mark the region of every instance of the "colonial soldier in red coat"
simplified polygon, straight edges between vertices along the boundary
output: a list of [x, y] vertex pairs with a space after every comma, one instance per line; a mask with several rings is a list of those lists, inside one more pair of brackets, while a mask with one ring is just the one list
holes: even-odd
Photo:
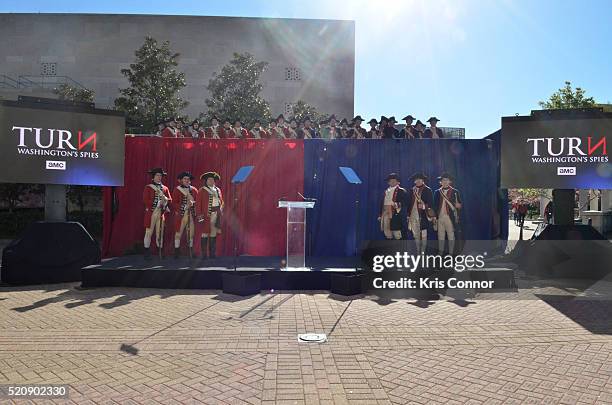
[[261, 124], [259, 120], [256, 120], [252, 129], [250, 132], [252, 137], [256, 139], [269, 139], [270, 137], [269, 133], [263, 128], [262, 129]]
[[406, 219], [406, 209], [408, 201], [408, 194], [406, 190], [400, 186], [399, 177], [396, 173], [391, 173], [386, 179], [389, 187], [385, 191], [381, 207], [381, 212], [378, 220], [386, 239], [402, 239], [402, 231], [403, 225]]
[[202, 259], [206, 259], [207, 257], [216, 258], [216, 236], [221, 233], [221, 219], [224, 202], [221, 190], [216, 185], [216, 181], [220, 181], [220, 175], [215, 172], [206, 172], [199, 177], [204, 181], [203, 186], [199, 189], [196, 202], [196, 211], [198, 222], [202, 225], [201, 238]]
[[176, 138], [178, 132], [176, 128], [176, 121], [173, 119], [171, 119], [166, 122], [165, 128], [161, 131], [161, 136], [167, 138]]
[[223, 126], [219, 129], [219, 135], [220, 139], [229, 139], [234, 137], [234, 133], [230, 123], [229, 119], [225, 119], [223, 122]]
[[190, 137], [195, 138], [204, 138], [205, 136], [205, 131], [201, 129], [199, 120], [194, 120], [188, 128], [188, 131], [190, 135]]
[[285, 139], [285, 137], [282, 129], [280, 129], [277, 125], [277, 121], [275, 120], [271, 120], [269, 125], [269, 129], [268, 133], [270, 134], [270, 138], [273, 139]]
[[439, 249], [439, 254], [443, 254], [445, 243], [445, 239], [448, 239], [449, 250], [449, 254], [454, 254], [454, 242], [456, 238], [456, 234], [459, 228], [460, 212], [462, 205], [460, 195], [458, 190], [451, 186], [453, 179], [451, 175], [445, 172], [438, 177], [441, 187], [434, 192], [434, 204], [436, 217], [435, 224], [437, 226]]
[[248, 130], [247, 129], [242, 127], [242, 122], [238, 119], [236, 119], [234, 123], [234, 127], [232, 128], [233, 134], [232, 138], [242, 139], [246, 139], [251, 137]]
[[287, 130], [288, 126], [286, 122], [285, 123], [285, 118], [283, 114], [281, 114], [276, 118], [277, 129], [283, 133], [283, 138], [288, 138], [287, 134], [288, 128]]
[[187, 229], [187, 238], [189, 250], [192, 253], [193, 244], [193, 240], [195, 232], [195, 206], [198, 190], [191, 185], [194, 176], [189, 172], [181, 172], [177, 178], [180, 183], [172, 192], [172, 199], [174, 203], [175, 232], [174, 243], [175, 252], [174, 253], [175, 260], [179, 258], [180, 243], [183, 232]]
[[145, 208], [144, 224], [145, 230], [144, 242], [145, 254], [145, 259], [150, 260], [150, 248], [152, 235], [155, 231], [156, 237], [156, 242], [161, 256], [161, 250], [163, 247], [163, 235], [165, 220], [165, 214], [169, 211], [169, 207], [172, 200], [168, 187], [162, 184], [162, 179], [167, 173], [161, 168], [153, 168], [148, 173], [152, 175], [152, 182], [146, 185], [143, 194], [143, 201]]
[[433, 194], [431, 188], [426, 185], [427, 176], [419, 172], [410, 177], [414, 181], [414, 185], [409, 193], [408, 216], [408, 226], [413, 235], [417, 248], [417, 252], [424, 252], [426, 247], [427, 235], [427, 230], [430, 222], [435, 216], [433, 209]]
[[215, 139], [220, 139], [220, 130], [219, 121], [218, 119], [214, 114], [211, 119], [211, 126], [205, 129], [206, 138]]
[[298, 123], [296, 119], [292, 117], [289, 121], [289, 126], [284, 127], [284, 134], [287, 139], [298, 139], [298, 132], [297, 134], [298, 127]]

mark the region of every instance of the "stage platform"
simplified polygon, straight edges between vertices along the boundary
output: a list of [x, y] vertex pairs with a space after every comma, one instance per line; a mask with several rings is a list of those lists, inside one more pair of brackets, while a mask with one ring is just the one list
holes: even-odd
[[196, 289], [223, 289], [223, 274], [237, 273], [245, 276], [260, 274], [261, 290], [331, 290], [331, 275], [336, 274], [356, 274], [360, 259], [352, 257], [313, 257], [307, 259], [306, 264], [311, 270], [294, 271], [281, 269], [281, 257], [257, 257], [253, 256], [223, 257], [202, 261], [185, 257], [177, 259], [170, 257], [162, 259], [155, 257], [148, 261], [138, 254], [104, 259], [101, 264], [88, 266], [82, 269], [82, 288], [95, 287], [123, 286], [134, 287]]
[[[156, 257], [146, 262], [142, 256], [133, 255], [104, 259], [102, 263], [85, 267], [82, 271], [82, 288], [124, 286], [135, 287], [182, 289], [212, 289], [240, 295], [256, 294], [261, 291], [282, 290], [304, 291], [311, 290], [322, 290], [344, 295], [372, 292], [372, 279], [383, 274], [361, 271], [359, 258], [354, 257], [309, 257], [306, 262], [311, 270], [288, 270], [280, 268], [282, 257], [264, 257], [242, 256], [235, 259], [231, 257], [224, 257], [202, 261], [183, 257], [178, 259], [170, 258], [160, 259]], [[514, 270], [509, 268], [488, 268], [455, 274], [457, 278], [463, 280], [495, 280], [494, 291], [516, 289]], [[384, 279], [390, 280], [404, 277], [416, 279], [423, 273], [398, 272], [384, 272]], [[407, 292], [397, 291], [391, 294], [407, 295]], [[441, 272], [439, 276], [450, 275]]]

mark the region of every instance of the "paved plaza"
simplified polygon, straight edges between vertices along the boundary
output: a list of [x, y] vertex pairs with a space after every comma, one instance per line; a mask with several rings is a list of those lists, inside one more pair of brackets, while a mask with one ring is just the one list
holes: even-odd
[[[470, 298], [447, 298], [437, 301], [385, 300], [374, 297], [342, 297], [319, 291], [310, 293], [274, 292], [243, 298], [212, 291], [115, 288], [80, 290], [77, 283], [28, 287], [0, 287], [0, 384], [70, 384], [70, 399], [55, 399], [51, 403], [156, 404], [273, 404], [333, 404], [445, 403], [450, 404], [612, 404], [612, 282], [604, 280], [592, 286], [588, 282], [575, 287], [552, 287], [543, 281], [538, 287], [520, 283], [521, 291]], [[298, 333], [319, 332], [328, 334], [327, 343], [297, 343]]]

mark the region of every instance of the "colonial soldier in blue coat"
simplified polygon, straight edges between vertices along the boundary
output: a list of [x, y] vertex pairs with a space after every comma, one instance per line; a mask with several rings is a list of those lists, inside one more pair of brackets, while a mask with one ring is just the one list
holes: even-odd
[[427, 230], [430, 222], [435, 216], [433, 209], [433, 192], [425, 183], [428, 177], [419, 171], [409, 178], [414, 182], [414, 185], [408, 194], [409, 199], [408, 206], [408, 226], [413, 235], [417, 248], [417, 252], [424, 252], [426, 247], [427, 235]]
[[382, 230], [386, 239], [402, 239], [402, 229], [406, 219], [406, 208], [408, 204], [408, 194], [406, 190], [400, 186], [400, 181], [399, 177], [396, 173], [392, 173], [387, 176], [386, 180], [389, 186], [385, 191], [381, 206], [380, 215], [378, 218]]
[[448, 253], [453, 254], [454, 250], [456, 235], [460, 225], [460, 212], [462, 205], [459, 191], [450, 185], [454, 180], [449, 173], [445, 172], [438, 177], [441, 187], [434, 192], [434, 203], [439, 245], [439, 253], [443, 254], [446, 239], [448, 239]]

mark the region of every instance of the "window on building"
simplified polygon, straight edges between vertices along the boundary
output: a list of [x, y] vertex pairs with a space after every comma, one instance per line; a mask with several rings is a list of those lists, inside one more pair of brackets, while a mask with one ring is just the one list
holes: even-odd
[[284, 109], [284, 113], [283, 114], [287, 116], [291, 115], [293, 112], [293, 105], [290, 103], [285, 103]]
[[53, 63], [45, 62], [41, 64], [41, 75], [44, 76], [56, 76], [57, 74], [57, 63]]
[[293, 67], [286, 67], [285, 70], [285, 80], [290, 81], [300, 81], [301, 79], [301, 73], [299, 68]]

